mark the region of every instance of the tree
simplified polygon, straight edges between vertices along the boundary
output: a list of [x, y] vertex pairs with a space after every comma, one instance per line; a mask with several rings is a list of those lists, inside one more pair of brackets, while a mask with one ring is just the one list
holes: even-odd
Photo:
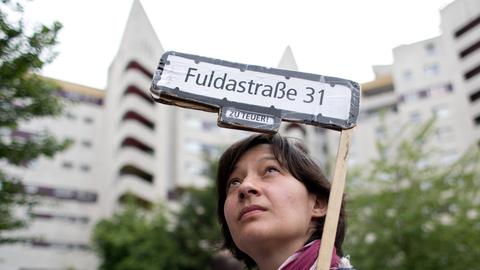
[[131, 270], [135, 269], [148, 270], [160, 269], [187, 270], [193, 269], [200, 270], [212, 269], [215, 261], [215, 265], [229, 266], [223, 270], [234, 269], [241, 269], [238, 263], [223, 253], [216, 256], [220, 246], [221, 233], [216, 215], [216, 194], [213, 182], [213, 174], [218, 163], [210, 161], [210, 169], [207, 173], [212, 182], [204, 188], [187, 187], [180, 190], [177, 200], [180, 206], [178, 210], [169, 209], [157, 205], [153, 212], [145, 212], [140, 206], [136, 206], [131, 199], [124, 210], [110, 218], [101, 221], [96, 225], [93, 236], [94, 246], [102, 261], [101, 270]]
[[93, 235], [94, 247], [101, 260], [100, 270], [142, 270], [165, 269], [176, 269], [173, 265], [172, 258], [175, 258], [177, 250], [170, 231], [168, 229], [168, 223], [165, 214], [165, 210], [161, 208], [157, 209], [153, 216], [147, 212], [131, 199], [127, 199], [123, 211], [116, 214], [111, 218], [100, 221], [95, 227]]
[[[180, 211], [175, 215], [176, 225], [173, 235], [175, 240], [182, 255], [177, 258], [177, 269], [181, 270], [196, 269], [200, 270], [205, 269], [211, 269], [212, 259], [213, 255], [219, 250], [222, 237], [221, 232], [216, 213], [216, 191], [213, 182], [214, 177], [213, 174], [214, 169], [211, 169], [209, 174], [211, 181], [209, 185], [201, 189], [192, 187], [184, 189], [180, 196], [180, 200], [182, 207]], [[217, 164], [212, 162], [210, 167], [215, 168]]]
[[[60, 142], [47, 133], [27, 137], [18, 135], [18, 127], [22, 124], [38, 117], [48, 117], [60, 114], [62, 106], [59, 98], [53, 95], [57, 88], [53, 83], [42, 78], [35, 74], [46, 64], [51, 62], [56, 55], [52, 50], [56, 42], [58, 32], [62, 26], [57, 21], [50, 26], [40, 25], [33, 29], [29, 29], [25, 26], [22, 18], [23, 12], [23, 6], [16, 1], [2, 0], [0, 7], [0, 141], [0, 162], [16, 166], [25, 165], [30, 161], [41, 156], [51, 157], [68, 146], [69, 142], [65, 141]], [[12, 206], [26, 204], [26, 198], [23, 194], [23, 187], [20, 179], [10, 177], [5, 171], [0, 171], [0, 244], [16, 240], [5, 236], [3, 232], [23, 227], [25, 223], [12, 215]], [[21, 18], [16, 21], [10, 20], [9, 15]]]
[[442, 160], [442, 153], [429, 146], [430, 134], [435, 123], [431, 121], [415, 132], [413, 136], [396, 143], [392, 140], [378, 143], [379, 158], [372, 161], [370, 168], [362, 168], [363, 173], [354, 176], [354, 188], [350, 190], [347, 206], [350, 226], [345, 249], [352, 255], [352, 261], [357, 269], [442, 269], [477, 269], [480, 252], [480, 178], [479, 150], [474, 147], [456, 162], [439, 165], [438, 160]]

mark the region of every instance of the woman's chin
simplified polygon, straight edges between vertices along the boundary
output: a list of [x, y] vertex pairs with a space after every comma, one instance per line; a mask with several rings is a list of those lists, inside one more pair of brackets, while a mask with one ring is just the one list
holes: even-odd
[[238, 237], [235, 241], [238, 247], [245, 245], [261, 245], [267, 241], [273, 238], [272, 235], [272, 227], [262, 223], [258, 222], [253, 222], [243, 227]]

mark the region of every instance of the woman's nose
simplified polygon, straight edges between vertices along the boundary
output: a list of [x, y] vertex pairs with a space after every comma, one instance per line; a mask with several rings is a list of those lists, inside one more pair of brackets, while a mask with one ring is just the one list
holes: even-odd
[[255, 181], [250, 177], [246, 177], [239, 187], [239, 199], [242, 200], [248, 197], [252, 196], [256, 196], [260, 195], [260, 193], [258, 188], [256, 185]]

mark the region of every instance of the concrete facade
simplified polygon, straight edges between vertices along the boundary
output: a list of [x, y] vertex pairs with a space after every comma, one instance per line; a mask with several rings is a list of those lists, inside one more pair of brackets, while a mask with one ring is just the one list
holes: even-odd
[[[367, 165], [370, 159], [378, 157], [375, 145], [378, 140], [389, 139], [393, 143], [402, 137], [406, 130], [410, 130], [432, 118], [436, 118], [432, 139], [426, 143], [440, 150], [441, 154], [438, 162], [448, 163], [454, 161], [470, 148], [480, 145], [479, 131], [480, 127], [480, 2], [472, 0], [456, 0], [441, 10], [441, 35], [411, 44], [399, 46], [393, 49], [393, 64], [389, 66], [374, 67], [376, 79], [362, 85], [361, 109], [358, 126], [353, 137], [350, 161], [352, 165]], [[334, 145], [329, 134], [330, 149]]]
[[460, 102], [457, 108], [461, 109], [464, 114], [460, 116], [467, 122], [463, 128], [463, 133], [469, 133], [468, 135], [464, 135], [464, 139], [475, 142], [480, 147], [480, 2], [473, 0], [459, 0], [453, 2], [441, 10], [441, 23], [442, 37], [446, 46], [448, 47], [449, 64], [454, 71], [454, 83], [459, 90], [459, 96]]
[[21, 167], [13, 167], [2, 164], [2, 170], [6, 170], [11, 175], [22, 179], [27, 193], [33, 195], [38, 203], [31, 209], [17, 209], [17, 214], [29, 220], [29, 226], [12, 234], [31, 238], [31, 240], [11, 245], [0, 245], [0, 269], [95, 269], [98, 263], [98, 259], [90, 249], [90, 240], [92, 229], [100, 216], [100, 210], [104, 202], [101, 194], [104, 187], [98, 180], [101, 169], [97, 154], [97, 150], [101, 144], [101, 131], [103, 124], [103, 91], [65, 82], [57, 81], [60, 87], [59, 94], [66, 103], [66, 110], [64, 114], [56, 118], [50, 118], [40, 119], [21, 124], [18, 130], [9, 135], [14, 139], [18, 140], [35, 137], [47, 130], [60, 139], [70, 139], [73, 143], [69, 149], [57, 155], [53, 159], [41, 158]]

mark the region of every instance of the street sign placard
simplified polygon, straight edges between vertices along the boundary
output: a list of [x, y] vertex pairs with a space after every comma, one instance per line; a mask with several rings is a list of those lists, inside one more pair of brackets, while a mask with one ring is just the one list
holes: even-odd
[[358, 83], [349, 80], [300, 72], [235, 63], [216, 59], [170, 51], [163, 54], [158, 67], [154, 75], [150, 92], [153, 98], [158, 102], [172, 105], [215, 112], [219, 111], [218, 125], [224, 127], [269, 132], [277, 132], [281, 121], [291, 121], [320, 126], [337, 130], [349, 129], [356, 125], [359, 110], [360, 88]]

